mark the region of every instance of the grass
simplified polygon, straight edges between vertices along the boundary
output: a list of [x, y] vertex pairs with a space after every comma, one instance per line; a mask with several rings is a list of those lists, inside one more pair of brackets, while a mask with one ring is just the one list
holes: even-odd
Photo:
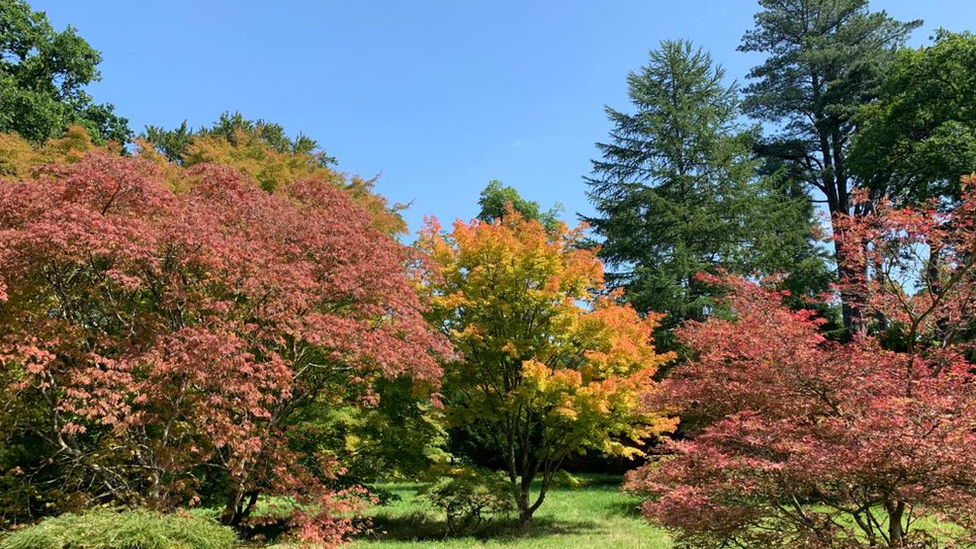
[[662, 549], [670, 547], [670, 541], [662, 530], [648, 524], [636, 511], [638, 500], [620, 490], [620, 477], [604, 476], [583, 476], [584, 484], [577, 488], [557, 488], [549, 492], [545, 502], [536, 513], [532, 524], [526, 527], [519, 526], [515, 521], [497, 521], [476, 537], [445, 537], [444, 519], [436, 514], [416, 493], [419, 485], [398, 484], [382, 486], [398, 495], [402, 499], [375, 508], [371, 511], [375, 533], [359, 537], [351, 546], [355, 549], [460, 549], [464, 548], [555, 549]]

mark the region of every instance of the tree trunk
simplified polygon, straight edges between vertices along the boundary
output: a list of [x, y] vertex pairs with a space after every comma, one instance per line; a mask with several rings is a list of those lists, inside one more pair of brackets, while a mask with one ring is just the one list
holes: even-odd
[[[857, 292], [848, 288], [841, 292], [841, 300], [843, 324], [848, 334], [852, 334], [863, 327], [862, 313], [859, 307], [859, 296]], [[838, 239], [842, 237], [833, 226], [835, 242], [835, 259], [837, 263], [839, 281], [843, 283], [847, 281], [856, 280], [859, 274], [848, 264], [848, 255], [842, 250]]]
[[222, 511], [220, 522], [225, 525], [232, 526], [238, 526], [245, 519], [249, 516], [258, 499], [259, 491], [242, 492], [235, 490], [231, 490], [227, 498], [223, 512]]
[[547, 493], [548, 483], [544, 478], [539, 494], [534, 502], [530, 503], [531, 495], [531, 486], [534, 476], [527, 476], [522, 478], [518, 488], [518, 495], [516, 499], [519, 512], [519, 522], [524, 525], [530, 523], [534, 513], [541, 505], [544, 501]]
[[883, 504], [888, 515], [889, 547], [903, 547], [905, 544], [905, 533], [902, 527], [902, 521], [905, 509], [905, 502], [887, 501]]
[[519, 515], [519, 522], [524, 525], [531, 522], [533, 511], [529, 503], [529, 492], [523, 488], [519, 490], [519, 496], [517, 499]]
[[220, 522], [225, 525], [234, 526], [239, 523], [240, 519], [238, 510], [241, 494], [236, 490], [230, 490], [226, 499], [224, 509], [221, 515]]

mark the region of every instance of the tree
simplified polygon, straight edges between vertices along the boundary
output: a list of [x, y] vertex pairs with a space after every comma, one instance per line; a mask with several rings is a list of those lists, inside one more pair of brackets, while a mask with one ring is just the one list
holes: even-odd
[[613, 127], [610, 143], [597, 144], [604, 158], [593, 161], [594, 176], [587, 180], [598, 215], [586, 220], [602, 238], [600, 255], [615, 270], [607, 277], [611, 286], [625, 288], [628, 301], [641, 312], [654, 311], [666, 313], [669, 327], [689, 318], [702, 319], [713, 303], [712, 288], [698, 283], [695, 275], [700, 272], [766, 273], [812, 267], [821, 262], [809, 242], [811, 235], [810, 208], [801, 197], [789, 197], [776, 172], [761, 180], [756, 177], [758, 166], [750, 154], [755, 131], [739, 126], [737, 88], [723, 84], [724, 70], [714, 65], [710, 56], [685, 41], [665, 42], [650, 54], [650, 62], [639, 72], [628, 75], [629, 96], [637, 112], [630, 114], [606, 108]]
[[70, 125], [82, 125], [99, 143], [108, 140], [126, 144], [133, 136], [126, 119], [114, 114], [114, 106], [107, 104], [95, 104], [83, 88], [101, 78], [97, 67], [102, 57], [71, 27], [59, 32], [54, 30], [44, 12], [34, 12], [24, 0], [1, 0], [0, 5], [0, 133], [15, 132], [34, 143], [60, 137]]
[[306, 406], [343, 406], [351, 394], [368, 396], [375, 379], [407, 377], [419, 385], [435, 386], [440, 376], [439, 358], [451, 354], [447, 341], [429, 326], [407, 267], [416, 254], [373, 227], [370, 215], [326, 179], [300, 178], [267, 194], [233, 168], [200, 164], [184, 171], [176, 193], [163, 168], [148, 160], [94, 152], [73, 164], [44, 166], [34, 179], [0, 180], [0, 359], [3, 397], [2, 430], [7, 440], [31, 441], [42, 453], [20, 482], [56, 492], [45, 513], [102, 503], [172, 508], [204, 502], [221, 506], [224, 524], [253, 522], [255, 506], [263, 495], [278, 495], [295, 504], [284, 509], [298, 536], [331, 545], [351, 530], [358, 490], [332, 491], [328, 483], [342, 469], [316, 446], [303, 443], [294, 428]]
[[[616, 294], [603, 298], [602, 265], [593, 252], [576, 247], [583, 229], [549, 232], [537, 221], [526, 221], [512, 209], [495, 223], [457, 221], [446, 236], [432, 219], [418, 241], [433, 263], [425, 287], [433, 306], [432, 322], [443, 329], [463, 357], [446, 367], [443, 402], [450, 427], [462, 426], [500, 454], [522, 522], [532, 519], [566, 458], [590, 449], [612, 455], [635, 456], [641, 451], [633, 445], [672, 426], [653, 412], [640, 411], [640, 396], [654, 388], [653, 374], [671, 355], [656, 354], [650, 338], [659, 317], [640, 318], [632, 307], [615, 303]], [[530, 492], [534, 479], [541, 478], [540, 491], [533, 501]]]
[[[845, 256], [855, 263], [851, 272], [874, 269], [870, 279], [841, 281], [858, 292], [864, 318], [873, 320], [869, 333], [860, 333], [847, 343], [826, 340], [819, 330], [823, 321], [810, 311], [789, 309], [782, 304], [783, 295], [753, 283], [731, 279], [733, 317], [688, 324], [680, 334], [698, 353], [698, 359], [676, 369], [653, 405], [666, 405], [690, 424], [691, 440], [670, 443], [673, 456], [630, 475], [629, 488], [654, 495], [642, 509], [676, 533], [678, 541], [690, 547], [897, 547], [974, 546], [976, 495], [972, 481], [976, 439], [976, 370], [972, 361], [970, 312], [976, 303], [976, 198], [970, 178], [958, 205], [945, 213], [932, 206], [901, 210], [881, 201], [873, 213], [842, 219]], [[941, 258], [933, 269], [928, 259], [935, 253]]]
[[558, 203], [545, 212], [541, 212], [538, 202], [525, 200], [514, 187], [504, 186], [499, 180], [492, 180], [480, 194], [478, 203], [481, 208], [477, 218], [485, 222], [490, 223], [497, 219], [503, 218], [509, 210], [509, 206], [525, 220], [536, 220], [549, 230], [554, 231], [558, 230], [559, 222], [558, 216], [563, 207]]
[[935, 197], [955, 201], [960, 197], [959, 177], [976, 171], [976, 73], [972, 70], [976, 63], [976, 36], [939, 31], [932, 46], [900, 51], [888, 70], [877, 101], [864, 106], [860, 115], [862, 127], [855, 139], [850, 154], [851, 172], [877, 193], [907, 203], [922, 204]]
[[[767, 53], [766, 61], [750, 70], [749, 77], [754, 80], [746, 89], [745, 111], [756, 119], [781, 124], [780, 134], [762, 144], [760, 153], [790, 163], [791, 172], [811, 188], [821, 192], [832, 220], [848, 215], [860, 215], [871, 203], [862, 203], [861, 210], [853, 207], [851, 193], [854, 186], [847, 159], [855, 130], [858, 107], [875, 99], [884, 73], [898, 48], [922, 21], [900, 22], [881, 12], [869, 12], [868, 0], [759, 0], [763, 9], [755, 15], [756, 28], [744, 35], [739, 51]], [[852, 295], [842, 297], [844, 326], [850, 330], [857, 322]], [[836, 246], [834, 256], [841, 270], [847, 262]]]
[[248, 120], [239, 112], [224, 112], [212, 126], [194, 130], [188, 127], [185, 120], [177, 129], [170, 130], [150, 125], [146, 127], [143, 138], [155, 146], [172, 161], [182, 164], [188, 161], [192, 164], [194, 160], [194, 151], [191, 146], [194, 137], [209, 137], [220, 138], [237, 147], [244, 147], [249, 140], [258, 140], [275, 152], [312, 156], [317, 164], [324, 166], [337, 165], [337, 160], [323, 151], [317, 141], [301, 133], [294, 138], [289, 138], [284, 128], [279, 124], [263, 120]]
[[212, 126], [195, 130], [188, 128], [185, 122], [176, 130], [167, 130], [149, 125], [139, 141], [144, 153], [157, 152], [176, 165], [187, 168], [200, 164], [215, 163], [234, 167], [246, 174], [269, 192], [301, 178], [310, 177], [325, 179], [344, 189], [363, 207], [370, 211], [378, 228], [391, 234], [401, 234], [407, 231], [406, 223], [398, 212], [406, 206], [388, 204], [386, 199], [373, 191], [376, 180], [355, 176], [348, 178], [333, 168], [337, 161], [321, 149], [317, 142], [301, 133], [293, 139], [287, 136], [281, 125], [261, 120], [253, 121], [246, 119], [239, 113], [224, 113]]
[[89, 151], [100, 150], [121, 154], [121, 148], [96, 144], [86, 130], [80, 126], [69, 126], [60, 138], [48, 140], [42, 143], [32, 143], [16, 134], [0, 134], [0, 177], [17, 178], [28, 178], [34, 169], [40, 166], [53, 163], [66, 164], [80, 161]]

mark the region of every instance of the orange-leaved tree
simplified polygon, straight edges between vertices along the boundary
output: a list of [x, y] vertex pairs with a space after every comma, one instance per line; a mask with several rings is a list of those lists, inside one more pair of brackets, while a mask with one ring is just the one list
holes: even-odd
[[[432, 260], [425, 287], [432, 305], [434, 323], [441, 327], [463, 356], [447, 367], [444, 385], [445, 414], [450, 426], [486, 443], [504, 465], [522, 521], [528, 521], [541, 504], [566, 457], [592, 450], [611, 455], [639, 456], [641, 441], [673, 428], [674, 422], [640, 406], [642, 395], [654, 389], [653, 373], [672, 356], [655, 352], [651, 337], [659, 317], [642, 318], [628, 305], [619, 305], [616, 294], [605, 295], [602, 264], [593, 251], [579, 248], [583, 227], [571, 230], [564, 224], [549, 232], [537, 221], [528, 221], [512, 210], [503, 220], [458, 222], [445, 234], [435, 220], [429, 220], [417, 243]], [[530, 491], [534, 479], [541, 481], [537, 495]]]

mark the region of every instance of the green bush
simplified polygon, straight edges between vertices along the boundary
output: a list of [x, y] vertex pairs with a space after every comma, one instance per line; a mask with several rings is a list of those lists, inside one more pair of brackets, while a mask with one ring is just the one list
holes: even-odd
[[450, 475], [442, 478], [424, 488], [421, 493], [432, 505], [446, 513], [448, 533], [472, 533], [485, 523], [496, 517], [508, 516], [515, 509], [509, 481], [498, 473], [485, 469], [476, 467], [453, 470]]
[[238, 540], [232, 529], [221, 525], [210, 519], [186, 514], [166, 514], [144, 510], [117, 511], [103, 509], [90, 511], [83, 514], [67, 514], [46, 519], [39, 523], [8, 535], [0, 543], [0, 549], [231, 549]]

